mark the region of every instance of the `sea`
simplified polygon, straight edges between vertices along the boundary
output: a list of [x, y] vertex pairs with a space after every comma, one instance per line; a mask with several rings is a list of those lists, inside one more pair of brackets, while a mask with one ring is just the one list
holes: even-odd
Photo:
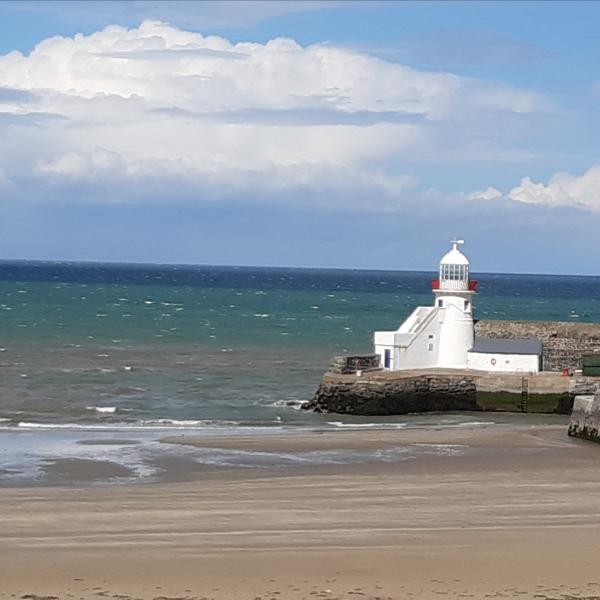
[[[472, 414], [416, 415], [374, 418], [316, 414], [300, 408], [310, 398], [333, 355], [371, 352], [373, 330], [396, 328], [415, 306], [431, 304], [431, 272], [52, 262], [0, 261], [0, 483], [47, 481], [47, 464], [63, 459], [118, 461], [130, 474], [113, 478], [118, 481], [151, 480], [157, 472], [148, 466], [147, 453], [165, 452], [159, 438], [170, 435], [297, 435], [310, 430], [425, 427], [458, 427], [480, 423], [486, 426], [524, 417]], [[474, 316], [481, 319], [542, 319], [600, 323], [600, 277], [479, 273]], [[207, 450], [194, 458], [207, 464], [254, 468], [262, 465], [328, 463], [371, 460], [372, 456], [329, 455], [289, 456]], [[542, 420], [554, 417], [527, 417]]]

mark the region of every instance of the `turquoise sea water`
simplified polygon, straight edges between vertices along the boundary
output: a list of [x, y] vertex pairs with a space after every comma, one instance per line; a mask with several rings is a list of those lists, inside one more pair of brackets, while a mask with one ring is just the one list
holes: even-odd
[[[298, 410], [299, 403], [310, 398], [333, 354], [370, 352], [373, 330], [395, 328], [416, 305], [431, 304], [430, 283], [433, 273], [258, 268], [116, 265], [57, 263], [0, 262], [0, 429], [34, 434], [51, 430], [98, 432], [200, 430], [208, 433], [241, 431], [290, 431], [305, 427], [403, 426], [435, 423], [455, 425], [474, 420], [472, 415], [372, 419], [318, 415]], [[544, 319], [600, 322], [600, 277], [480, 274], [475, 307], [476, 318]]]

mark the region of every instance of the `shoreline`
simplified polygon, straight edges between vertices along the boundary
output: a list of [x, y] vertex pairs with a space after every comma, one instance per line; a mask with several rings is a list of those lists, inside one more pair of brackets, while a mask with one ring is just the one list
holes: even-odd
[[478, 430], [493, 429], [496, 433], [485, 433], [490, 439], [512, 429], [523, 430], [537, 426], [567, 428], [567, 419], [559, 416], [543, 417], [515, 415], [502, 421], [480, 418], [478, 414], [447, 415], [443, 414], [415, 415], [411, 419], [362, 421], [355, 419], [330, 422], [310, 427], [253, 427], [202, 429], [122, 429], [118, 427], [102, 429], [37, 428], [13, 428], [0, 430], [0, 487], [40, 486], [121, 485], [193, 480], [197, 474], [233, 469], [245, 471], [273, 469], [282, 471], [314, 467], [325, 468], [330, 465], [339, 468], [353, 465], [404, 462], [447, 453], [445, 439], [461, 440], [467, 436], [469, 443], [452, 452], [461, 453], [473, 451], [475, 440], [482, 438]]
[[[322, 451], [342, 446], [359, 449], [392, 446], [399, 443], [469, 447], [470, 451], [457, 454], [423, 454], [411, 460], [278, 469], [207, 469], [196, 472], [192, 480], [142, 484], [0, 488], [0, 569], [3, 574], [0, 598], [30, 595], [95, 599], [99, 597], [216, 599], [267, 598], [298, 600], [310, 598], [455, 598], [491, 596], [547, 599], [573, 596], [588, 598], [599, 595], [597, 537], [600, 532], [600, 482], [597, 477], [598, 446], [567, 437], [565, 426], [532, 426], [324, 433], [303, 437], [213, 440], [185, 439], [186, 444], [220, 444], [234, 450]], [[169, 466], [175, 471], [187, 467], [183, 463]]]

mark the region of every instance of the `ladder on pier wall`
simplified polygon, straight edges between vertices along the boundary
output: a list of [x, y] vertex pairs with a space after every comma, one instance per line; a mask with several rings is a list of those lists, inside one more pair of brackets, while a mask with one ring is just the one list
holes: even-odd
[[521, 397], [520, 410], [524, 413], [528, 412], [529, 392], [529, 381], [527, 377], [523, 376], [522, 379], [521, 393]]

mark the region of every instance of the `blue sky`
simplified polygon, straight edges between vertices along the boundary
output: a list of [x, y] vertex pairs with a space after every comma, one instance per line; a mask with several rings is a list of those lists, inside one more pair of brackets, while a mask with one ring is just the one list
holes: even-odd
[[600, 215], [600, 2], [167, 2], [0, 2], [0, 256], [7, 258], [89, 260], [402, 269], [431, 269], [453, 236], [464, 237], [476, 271], [598, 274]]

